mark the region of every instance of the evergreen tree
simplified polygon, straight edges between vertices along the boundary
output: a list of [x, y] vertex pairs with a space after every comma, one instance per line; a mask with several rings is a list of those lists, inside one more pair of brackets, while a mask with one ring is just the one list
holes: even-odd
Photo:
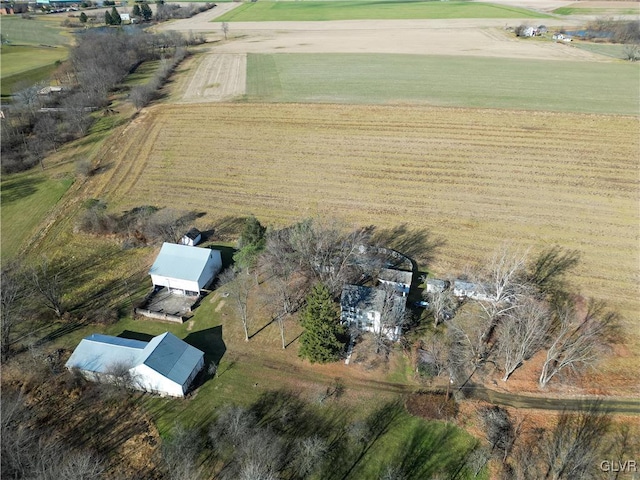
[[113, 25], [113, 20], [108, 10], [106, 11], [105, 12], [105, 24], [109, 25]]
[[263, 226], [256, 217], [252, 215], [246, 219], [244, 227], [240, 238], [239, 245], [240, 249], [250, 245], [255, 247], [259, 250], [263, 248], [265, 243], [265, 237], [266, 227]]
[[142, 3], [141, 10], [142, 17], [143, 17], [145, 21], [150, 21], [153, 15], [152, 11], [150, 7], [147, 3]]
[[85, 12], [81, 12], [80, 16], [79, 17], [80, 22], [84, 24], [85, 23], [88, 21], [88, 18]]
[[338, 311], [326, 286], [318, 283], [307, 297], [305, 306], [301, 314], [301, 321], [304, 331], [301, 336], [301, 344], [299, 352], [299, 356], [306, 358], [312, 362], [326, 363], [338, 360], [344, 350], [346, 342], [346, 334], [345, 327], [340, 324]]
[[134, 5], [132, 11], [133, 16], [138, 17], [142, 16], [140, 7], [137, 3], [135, 4]]
[[233, 256], [234, 262], [240, 267], [248, 271], [252, 269], [256, 264], [260, 253], [264, 248], [266, 241], [265, 236], [266, 228], [259, 222], [255, 216], [251, 216], [246, 219], [244, 227], [239, 240], [239, 249]]
[[120, 15], [116, 9], [115, 5], [112, 9], [111, 13], [112, 25], [121, 25], [122, 21]]

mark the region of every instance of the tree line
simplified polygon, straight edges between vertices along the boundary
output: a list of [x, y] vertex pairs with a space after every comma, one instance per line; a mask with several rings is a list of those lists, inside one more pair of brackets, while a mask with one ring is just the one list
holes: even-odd
[[[109, 93], [144, 61], [156, 59], [170, 59], [176, 56], [183, 58], [187, 44], [196, 42], [195, 38], [186, 39], [176, 32], [158, 33], [147, 33], [137, 27], [125, 31], [90, 29], [77, 34], [78, 40], [70, 53], [68, 65], [64, 70], [62, 91], [56, 93], [42, 94], [44, 84], [22, 85], [13, 94], [11, 103], [5, 110], [5, 118], [1, 123], [1, 159], [2, 171], [6, 173], [21, 171], [40, 163], [44, 169], [43, 160], [48, 153], [56, 150], [62, 144], [86, 135], [97, 116], [94, 112], [109, 105]], [[163, 69], [163, 81], [175, 65], [175, 61], [169, 70]], [[158, 89], [162, 85], [157, 81], [152, 85]]]
[[463, 302], [454, 297], [450, 288], [424, 294], [433, 318], [433, 328], [421, 346], [430, 354], [430, 375], [446, 375], [462, 390], [477, 373], [496, 368], [502, 372], [502, 381], [507, 382], [512, 374], [538, 353], [544, 353], [538, 381], [540, 387], [544, 388], [553, 380], [579, 374], [596, 364], [619, 339], [620, 316], [603, 301], [584, 298], [572, 292], [566, 277], [579, 262], [579, 253], [555, 247], [542, 251], [532, 262], [527, 255], [501, 248], [481, 268], [469, 273], [468, 277], [483, 295], [477, 300], [467, 299]]

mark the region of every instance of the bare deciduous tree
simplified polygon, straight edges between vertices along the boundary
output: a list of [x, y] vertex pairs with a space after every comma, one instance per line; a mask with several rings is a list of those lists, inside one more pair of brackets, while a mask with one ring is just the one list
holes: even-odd
[[380, 288], [384, 293], [384, 298], [382, 308], [380, 314], [380, 329], [375, 333], [376, 341], [376, 353], [380, 353], [381, 349], [386, 351], [388, 339], [393, 338], [395, 339], [405, 323], [408, 313], [406, 309], [406, 299], [399, 294], [394, 286], [389, 285], [385, 285]]
[[255, 283], [254, 277], [245, 272], [236, 273], [232, 268], [228, 268], [218, 276], [220, 285], [225, 286], [228, 293], [240, 318], [245, 336], [245, 341], [249, 341], [248, 328], [249, 320], [247, 306], [250, 293]]
[[596, 464], [602, 446], [602, 439], [609, 428], [611, 421], [610, 415], [603, 409], [600, 402], [594, 402], [578, 413], [562, 413], [555, 428], [544, 436], [540, 445], [544, 467], [541, 478], [552, 480], [597, 478], [602, 473]]
[[31, 268], [28, 277], [32, 284], [35, 291], [39, 296], [44, 306], [55, 314], [59, 319], [65, 313], [65, 309], [63, 301], [63, 287], [62, 280], [59, 273], [54, 271], [46, 259], [42, 259], [39, 264]]
[[425, 293], [424, 297], [429, 303], [428, 309], [432, 313], [434, 320], [434, 327], [436, 327], [445, 320], [451, 318], [457, 306], [457, 301], [451, 290], [445, 289], [446, 290]]
[[613, 342], [618, 328], [619, 319], [617, 313], [608, 310], [602, 302], [590, 301], [585, 316], [580, 316], [572, 306], [566, 306], [557, 314], [556, 329], [552, 334], [552, 339], [542, 369], [539, 379], [539, 385], [544, 388], [551, 379], [566, 369], [576, 373], [580, 372], [597, 361], [599, 354]]
[[506, 382], [514, 371], [522, 365], [524, 361], [528, 359], [544, 347], [548, 337], [551, 326], [551, 315], [547, 307], [543, 302], [532, 299], [527, 299], [515, 305], [504, 317], [498, 327], [498, 352], [503, 364], [504, 374], [502, 380]]
[[503, 407], [494, 406], [483, 408], [480, 412], [480, 416], [483, 422], [486, 437], [491, 447], [491, 452], [498, 455], [502, 462], [504, 463], [509, 455], [517, 437], [517, 430], [512, 421], [507, 411]]
[[225, 39], [226, 41], [227, 39], [228, 34], [229, 30], [229, 26], [228, 22], [222, 22], [221, 25], [221, 29], [224, 35]]
[[198, 457], [202, 448], [202, 443], [200, 435], [197, 429], [188, 429], [178, 424], [173, 430], [169, 439], [163, 442], [161, 450], [165, 465], [168, 472], [168, 477], [172, 480], [196, 480], [202, 477], [202, 473], [198, 463]]
[[9, 358], [14, 329], [21, 320], [20, 310], [20, 304], [25, 292], [25, 287], [24, 278], [19, 271], [19, 267], [15, 264], [9, 264], [3, 268], [0, 277], [0, 293], [1, 297], [0, 314], [0, 319], [1, 323], [0, 328], [0, 347], [1, 357], [3, 361]]

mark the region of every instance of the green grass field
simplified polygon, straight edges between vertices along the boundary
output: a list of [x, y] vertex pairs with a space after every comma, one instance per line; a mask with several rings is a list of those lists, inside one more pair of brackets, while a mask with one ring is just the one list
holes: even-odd
[[618, 59], [626, 60], [625, 53], [625, 45], [621, 44], [598, 43], [582, 42], [575, 42], [571, 46], [597, 54]]
[[574, 7], [568, 6], [566, 7], [561, 7], [553, 10], [553, 13], [557, 15], [564, 15], [566, 16], [573, 15], [638, 15], [640, 12], [637, 8], [622, 8], [614, 6], [610, 7]]
[[4, 83], [5, 77], [10, 77], [21, 73], [55, 64], [55, 62], [66, 58], [68, 53], [66, 48], [42, 47], [22, 45], [5, 45], [0, 48], [2, 65], [2, 78]]
[[70, 42], [70, 37], [63, 34], [58, 20], [41, 17], [30, 19], [24, 19], [18, 16], [12, 17], [4, 16], [0, 22], [3, 38], [10, 43], [4, 45], [0, 48], [1, 80], [1, 93], [3, 98], [8, 98], [21, 83], [33, 83], [46, 80], [56, 67], [56, 62], [66, 59], [68, 55], [67, 47]]
[[249, 101], [271, 102], [368, 103], [421, 103], [444, 106], [540, 110], [593, 113], [638, 114], [637, 106], [640, 99], [639, 65], [629, 63], [597, 63], [435, 56], [372, 54], [286, 54], [266, 55], [250, 54], [247, 63], [247, 97]]
[[214, 20], [216, 22], [267, 21], [319, 21], [342, 20], [377, 19], [443, 19], [466, 18], [549, 18], [546, 15], [528, 10], [485, 3], [449, 2], [417, 1], [387, 1], [383, 0], [365, 1], [340, 1], [326, 1], [276, 2], [270, 1], [245, 4]]
[[1, 256], [3, 262], [12, 258], [48, 213], [72, 184], [73, 180], [68, 177], [55, 179], [49, 178], [44, 174], [32, 172], [8, 176], [4, 176], [1, 185], [1, 204], [0, 211], [2, 220], [1, 243]]
[[14, 45], [45, 45], [52, 46], [67, 45], [72, 41], [70, 37], [63, 34], [62, 29], [59, 25], [60, 20], [56, 18], [52, 20], [48, 18], [40, 17], [29, 19], [24, 19], [19, 16], [4, 16], [1, 20], [0, 24], [4, 38]]

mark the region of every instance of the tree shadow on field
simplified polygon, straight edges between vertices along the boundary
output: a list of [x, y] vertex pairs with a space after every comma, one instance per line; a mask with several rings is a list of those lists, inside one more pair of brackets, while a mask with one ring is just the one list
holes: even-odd
[[411, 228], [406, 224], [402, 224], [394, 227], [384, 229], [375, 227], [372, 238], [374, 243], [390, 248], [399, 252], [413, 260], [415, 265], [415, 261], [419, 261], [422, 265], [429, 265], [434, 259], [438, 250], [442, 247], [446, 245], [446, 239], [442, 237], [435, 237], [425, 228]]
[[219, 364], [226, 351], [226, 345], [223, 339], [222, 325], [213, 327], [188, 334], [184, 339], [185, 342], [202, 351], [205, 355], [205, 366], [212, 362], [219, 366]]
[[2, 182], [1, 191], [1, 203], [7, 205], [27, 197], [36, 193], [40, 184], [44, 182], [44, 178], [30, 176], [14, 179], [12, 179]]
[[228, 215], [218, 220], [215, 226], [214, 240], [227, 241], [235, 240], [240, 234], [246, 222], [246, 217]]
[[387, 464], [381, 467], [380, 478], [384, 475], [386, 469], [390, 468], [398, 472], [403, 478], [431, 478], [435, 475], [442, 474], [446, 478], [457, 478], [464, 467], [466, 458], [476, 445], [461, 445], [459, 441], [459, 434], [454, 426], [447, 424], [439, 424], [437, 428], [421, 423], [406, 433], [404, 442], [396, 449], [392, 460]]

